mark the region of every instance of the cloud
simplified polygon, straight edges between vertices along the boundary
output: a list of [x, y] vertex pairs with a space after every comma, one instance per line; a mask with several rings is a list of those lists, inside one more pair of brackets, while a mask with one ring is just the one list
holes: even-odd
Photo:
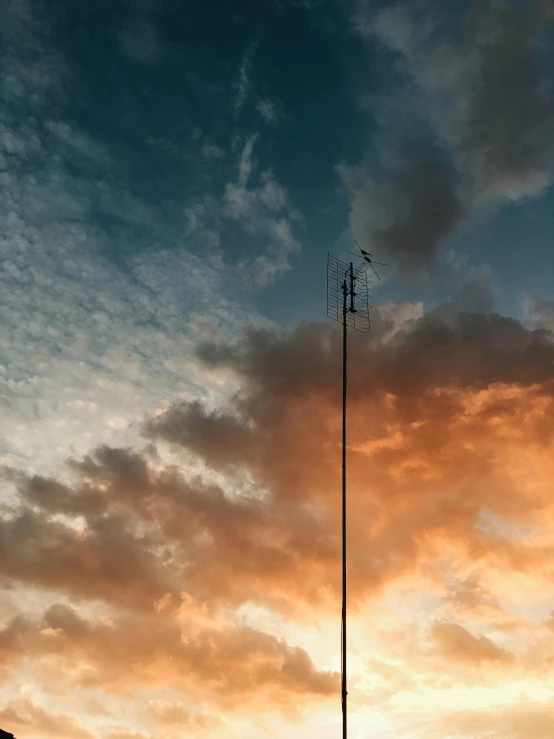
[[219, 728], [220, 722], [217, 718], [202, 714], [190, 709], [187, 705], [179, 701], [170, 701], [154, 700], [149, 703], [149, 711], [154, 719], [168, 726], [175, 726], [181, 729], [186, 729], [194, 731], [201, 731], [210, 728]]
[[[374, 140], [377, 161], [339, 169], [351, 195], [351, 226], [358, 240], [381, 248], [397, 261], [402, 272], [432, 268], [442, 245], [475, 210], [498, 201], [512, 201], [541, 194], [551, 181], [554, 162], [554, 149], [551, 133], [554, 111], [545, 91], [549, 76], [540, 54], [540, 41], [551, 14], [544, 0], [537, 0], [524, 4], [472, 3], [457, 22], [453, 18], [454, 11], [431, 0], [424, 2], [403, 2], [377, 9], [372, 2], [359, 2], [355, 20], [360, 33], [388, 50], [397, 85], [392, 84], [393, 93], [373, 109], [379, 130]], [[399, 128], [398, 116], [404, 125], [406, 110], [410, 110], [414, 126]], [[455, 21], [459, 32], [451, 30]]]
[[11, 581], [53, 589], [61, 588], [75, 597], [98, 598], [135, 606], [150, 604], [168, 592], [178, 592], [178, 572], [170, 576], [163, 571], [162, 562], [156, 560], [149, 549], [156, 549], [156, 540], [146, 535], [141, 536], [131, 532], [124, 521], [114, 516], [108, 519], [100, 517], [91, 520], [86, 530], [56, 521], [53, 516], [41, 516], [26, 509], [2, 522], [0, 526], [4, 558], [2, 569], [5, 577]]
[[[186, 230], [188, 237], [202, 253], [217, 254], [219, 266], [224, 266], [240, 283], [240, 290], [251, 294], [272, 284], [291, 268], [290, 257], [302, 247], [297, 236], [298, 227], [302, 224], [302, 216], [294, 206], [286, 189], [277, 178], [271, 167], [262, 167], [254, 152], [260, 141], [258, 132], [244, 137], [242, 146], [236, 157], [235, 175], [227, 179], [218, 195], [207, 196], [189, 205], [186, 210], [187, 225]], [[235, 240], [236, 252], [234, 258], [229, 249], [225, 254], [221, 247], [225, 244], [225, 234], [230, 244]], [[202, 150], [205, 156], [223, 157], [223, 151], [207, 151], [204, 143]]]
[[368, 176], [364, 168], [339, 167], [339, 172], [350, 193], [351, 199], [351, 222], [352, 230], [362, 244], [374, 243], [398, 261], [401, 268], [418, 269], [433, 261], [443, 240], [452, 235], [464, 216], [464, 208], [453, 184], [447, 163], [431, 159], [423, 161], [412, 162], [376, 181]]
[[448, 589], [447, 598], [457, 611], [468, 614], [482, 613], [485, 611], [496, 611], [497, 616], [501, 615], [502, 610], [491, 593], [482, 583], [478, 572], [472, 572], [464, 578], [458, 580], [454, 579], [452, 583], [448, 583]]
[[[203, 701], [222, 703], [230, 707], [252, 700], [255, 686], [259, 706], [269, 699], [293, 700], [293, 696], [310, 695], [322, 697], [335, 693], [337, 686], [337, 673], [317, 671], [305, 650], [287, 645], [284, 641], [252, 629], [231, 624], [219, 628], [212, 626], [196, 629], [194, 610], [189, 609], [191, 601], [184, 600], [181, 607], [172, 613], [115, 616], [108, 622], [92, 622], [84, 619], [73, 609], [60, 604], [50, 607], [39, 622], [16, 618], [0, 632], [0, 644], [5, 663], [16, 663], [23, 656], [47, 660], [58, 667], [79, 661], [82, 676], [75, 681], [88, 688], [102, 687], [124, 692], [137, 685], [166, 684]], [[165, 721], [176, 722], [176, 715], [166, 714]], [[134, 666], [130, 675], [129, 664]]]
[[[112, 696], [128, 690], [172, 688], [193, 701], [202, 699], [240, 713], [256, 684], [259, 713], [337, 694], [337, 677], [329, 665], [327, 623], [335, 620], [340, 594], [340, 336], [331, 327], [313, 324], [290, 331], [249, 331], [239, 343], [203, 343], [197, 353], [205, 372], [233, 375], [237, 393], [222, 407], [187, 401], [174, 402], [148, 419], [142, 430], [151, 447], [136, 451], [104, 445], [69, 461], [65, 479], [5, 471], [17, 493], [2, 513], [0, 568], [5, 585], [47, 593], [51, 604], [9, 616], [0, 639], [5, 670], [18, 670], [23, 660], [68, 680], [68, 665], [80, 665], [70, 676], [75, 689], [106, 690]], [[495, 315], [468, 314], [449, 304], [426, 314], [417, 304], [377, 306], [383, 321], [367, 341], [353, 337], [349, 405], [349, 587], [353, 632], [360, 640], [352, 655], [364, 700], [377, 691], [385, 703], [396, 692], [409, 705], [410, 690], [436, 700], [463, 690], [516, 688], [522, 679], [543, 683], [551, 671], [554, 643], [550, 629], [522, 604], [522, 582], [550, 605], [553, 510], [551, 498], [554, 404], [552, 335]], [[369, 685], [361, 664], [370, 659], [382, 664]], [[314, 654], [314, 622], [322, 629], [323, 653]], [[411, 626], [391, 616], [403, 608], [419, 621]], [[412, 683], [399, 680], [409, 666]], [[447, 675], [437, 689], [437, 668]], [[542, 637], [540, 655], [533, 645]]]
[[543, 328], [551, 331], [554, 330], [554, 301], [550, 300], [546, 300], [533, 296], [526, 299], [525, 311], [532, 324], [536, 328]]
[[183, 393], [196, 396], [207, 379], [196, 375], [193, 347], [200, 333], [225, 330], [259, 319], [242, 295], [239, 299], [222, 260], [218, 228], [190, 230], [188, 212], [177, 212], [138, 196], [117, 151], [65, 116], [65, 94], [79, 86], [79, 79], [51, 38], [51, 17], [43, 18], [40, 4], [12, 3], [3, 10], [7, 56], [0, 78], [4, 106], [0, 115], [0, 210], [4, 279], [0, 287], [4, 335], [0, 342], [3, 358], [0, 373], [0, 402], [3, 408], [0, 458], [3, 463], [48, 471], [58, 468], [68, 452], [83, 453], [100, 440], [107, 441], [124, 428], [129, 444], [137, 433], [132, 429], [142, 414], [153, 412], [160, 399]]
[[268, 99], [260, 99], [256, 106], [258, 111], [267, 124], [273, 124], [277, 121], [280, 116], [279, 106], [274, 102]]
[[212, 143], [205, 142], [202, 147], [202, 152], [205, 157], [209, 159], [221, 159], [225, 157], [225, 153], [223, 149], [216, 144]]
[[[82, 461], [71, 464], [79, 479], [74, 487], [64, 486], [53, 480], [17, 475], [18, 489], [26, 506], [2, 522], [2, 540], [5, 553], [2, 568], [4, 576], [10, 580], [66, 592], [77, 598], [97, 598], [146, 610], [166, 594], [177, 596], [182, 582], [198, 597], [238, 605], [249, 598], [294, 603], [294, 593], [286, 583], [287, 574], [303, 559], [307, 568], [312, 557], [314, 568], [334, 556], [334, 548], [324, 543], [324, 526], [306, 513], [299, 512], [293, 525], [287, 525], [287, 506], [266, 504], [255, 498], [230, 499], [220, 488], [197, 481], [189, 483], [170, 468], [157, 473], [149, 469], [139, 454], [103, 447]], [[257, 592], [256, 580], [265, 577], [274, 584], [274, 591]], [[86, 525], [77, 527], [58, 520], [60, 514], [70, 519], [83, 517]], [[309, 540], [318, 538], [315, 549], [301, 540], [303, 531]], [[310, 598], [309, 587], [304, 594]]]
[[159, 60], [163, 52], [163, 42], [160, 34], [154, 22], [155, 0], [141, 0], [131, 4], [131, 8], [127, 18], [119, 31], [118, 36], [119, 47], [122, 54], [135, 61], [151, 65]]
[[458, 277], [457, 283], [459, 287], [456, 296], [459, 303], [469, 310], [480, 311], [492, 310], [495, 298], [495, 286], [487, 267], [473, 268], [468, 268], [464, 265], [455, 264], [453, 267], [453, 275], [455, 280]]
[[[289, 256], [301, 248], [294, 231], [295, 227], [301, 219], [300, 214], [290, 203], [286, 190], [277, 180], [274, 171], [268, 166], [257, 173], [258, 164], [253, 155], [254, 148], [259, 138], [258, 132], [244, 137], [236, 133], [233, 140], [234, 150], [242, 143], [238, 161], [238, 178], [225, 184], [222, 202], [223, 213], [226, 218], [239, 224], [244, 231], [257, 239], [253, 246], [254, 256], [240, 259], [237, 268], [243, 283], [249, 290], [260, 290], [270, 285], [290, 269]], [[253, 89], [251, 77], [254, 58], [259, 42], [255, 40], [248, 45], [243, 55], [234, 85], [234, 112], [237, 120]], [[258, 99], [255, 107], [266, 123], [275, 123], [280, 113], [277, 104], [267, 99]], [[267, 247], [260, 249], [260, 243]], [[251, 182], [256, 177], [257, 183]]]
[[[416, 566], [428, 542], [446, 530], [461, 549], [517, 558], [510, 548], [523, 546], [519, 567], [533, 553], [521, 542], [506, 549], [496, 533], [483, 534], [480, 518], [488, 509], [501, 518], [509, 517], [504, 494], [512, 501], [514, 518], [532, 516], [534, 504], [520, 492], [528, 486], [514, 469], [501, 466], [511, 440], [519, 450], [524, 431], [507, 431], [525, 409], [529, 444], [550, 444], [547, 426], [552, 409], [550, 377], [553, 358], [553, 347], [546, 334], [525, 331], [517, 322], [495, 316], [479, 316], [441, 310], [408, 322], [404, 330], [392, 335], [385, 325], [382, 339], [377, 338], [367, 346], [353, 341], [350, 404], [352, 458], [351, 481], [358, 514], [351, 524], [353, 571], [350, 579], [353, 597], [360, 596]], [[338, 550], [335, 535], [327, 540], [330, 548], [321, 548], [323, 529], [338, 531], [333, 497], [339, 485], [337, 379], [340, 375], [340, 355], [330, 329], [306, 325], [290, 336], [264, 332], [252, 332], [241, 346], [230, 348], [206, 345], [199, 352], [209, 367], [228, 367], [242, 379], [233, 414], [204, 412], [197, 404], [179, 404], [153, 420], [146, 429], [151, 438], [166, 440], [198, 455], [208, 467], [226, 473], [246, 470], [263, 494], [263, 517], [272, 533], [264, 539], [274, 541], [273, 525], [280, 506], [294, 506], [297, 518], [303, 510], [312, 511], [312, 524], [302, 516], [303, 538], [297, 541], [294, 528], [284, 550], [292, 555], [301, 543], [305, 567], [324, 566], [338, 588], [338, 573], [329, 568]], [[326, 598], [327, 589], [318, 590], [312, 575], [313, 588], [303, 590], [306, 597]], [[477, 499], [475, 490], [481, 490], [483, 475], [487, 480], [487, 496]], [[274, 563], [266, 576], [268, 583], [279, 571]], [[235, 572], [242, 568], [235, 560]]]
[[[340, 341], [334, 329], [311, 324], [290, 332], [251, 330], [239, 337], [238, 325], [262, 321], [231, 289], [227, 265], [237, 263], [222, 250], [224, 225], [257, 242], [261, 250], [237, 266], [248, 283], [267, 284], [286, 269], [297, 246], [299, 217], [279, 177], [261, 161], [262, 134], [237, 137], [236, 161], [224, 160], [210, 138], [200, 132], [193, 139], [201, 166], [234, 166], [221, 189], [186, 203], [186, 213], [142, 200], [125, 177], [119, 155], [62, 114], [59, 100], [74, 82], [34, 3], [11, 3], [0, 33], [9, 40], [2, 76], [0, 207], [6, 279], [2, 291], [5, 366], [0, 367], [5, 495], [0, 512], [0, 568], [4, 590], [0, 639], [3, 688], [0, 718], [18, 735], [136, 737], [227, 736], [271, 731], [277, 711], [328, 732], [338, 692], [338, 607], [340, 592]], [[467, 705], [505, 690], [525, 715], [522, 687], [529, 692], [551, 680], [554, 646], [546, 618], [552, 602], [552, 337], [544, 327], [531, 332], [513, 320], [465, 313], [453, 304], [425, 314], [420, 303], [376, 305], [379, 320], [367, 344], [353, 338], [349, 416], [349, 521], [353, 683], [357, 704], [373, 718], [395, 696], [397, 715], [411, 705]], [[473, 206], [463, 164], [452, 165], [442, 146], [434, 145], [430, 162], [408, 160], [395, 190], [396, 147], [383, 152], [383, 181], [410, 224], [438, 243]], [[448, 267], [468, 289], [458, 300], [473, 311], [490, 307], [489, 277], [453, 257]], [[424, 177], [448, 213], [435, 222], [410, 212], [412, 181]], [[243, 60], [235, 92], [240, 112], [253, 95], [251, 66]], [[514, 177], [500, 188], [497, 170], [478, 175], [483, 192], [514, 193]], [[189, 152], [157, 134], [149, 141], [174, 160], [189, 161]], [[136, 61], [153, 64], [163, 51], [147, 44]], [[515, 719], [497, 719], [506, 736], [521, 730]], [[292, 737], [308, 730], [297, 723], [278, 733]], [[488, 731], [480, 713], [468, 730]], [[152, 18], [128, 26], [141, 33]], [[528, 724], [546, 732], [544, 718]]]
[[507, 706], [499, 709], [475, 711], [460, 711], [447, 714], [435, 727], [424, 735], [429, 738], [434, 737], [472, 737], [472, 739], [546, 739], [551, 736], [554, 726], [551, 705], [542, 703], [524, 702], [520, 707]]
[[257, 139], [257, 135], [255, 133], [247, 139], [240, 155], [239, 164], [239, 169], [238, 186], [244, 188], [247, 184], [253, 169], [253, 149]]
[[238, 117], [247, 100], [251, 87], [251, 74], [254, 58], [258, 43], [255, 41], [248, 45], [242, 56], [235, 81], [233, 86], [235, 95], [234, 109], [235, 113], [235, 117]]
[[[296, 214], [283, 187], [268, 167], [258, 173], [253, 153], [249, 183], [241, 186], [239, 173], [229, 182], [227, 172], [215, 194], [208, 191], [180, 206], [181, 196], [166, 191], [161, 203], [141, 193], [121, 146], [112, 147], [110, 138], [100, 139], [70, 113], [70, 100], [82, 94], [80, 70], [55, 39], [56, 14], [48, 14], [43, 3], [11, 2], [2, 9], [2, 54], [0, 134], [0, 219], [5, 278], [0, 286], [4, 337], [0, 342], [3, 357], [0, 372], [1, 423], [0, 462], [48, 473], [58, 468], [68, 453], [83, 454], [97, 443], [125, 435], [125, 443], [137, 443], [137, 421], [165, 399], [225, 392], [219, 381], [207, 386], [205, 375], [199, 376], [193, 348], [200, 335], [221, 331], [231, 334], [250, 321], [266, 323], [250, 304], [252, 294], [234, 284], [237, 268], [251, 288], [266, 285], [289, 268], [288, 256], [299, 246], [294, 230]], [[192, 142], [193, 153], [182, 140], [138, 133], [140, 139], [170, 160], [217, 167], [223, 153], [208, 136]], [[134, 3], [128, 21], [153, 22], [155, 3]], [[242, 240], [252, 238], [259, 251], [233, 253], [233, 238], [226, 236], [238, 226]], [[226, 182], [229, 186], [229, 203], [224, 199]]]
[[70, 88], [70, 80], [68, 70], [62, 55], [51, 40], [51, 19], [48, 12], [39, 4], [24, 0], [12, 0], [3, 5], [1, 12], [1, 24], [2, 52], [1, 50], [2, 72], [0, 79], [0, 95], [7, 106], [4, 113], [9, 112], [11, 106], [27, 105], [32, 109], [45, 104], [51, 105], [59, 99], [63, 91]]
[[0, 709], [0, 720], [3, 725], [14, 731], [18, 736], [21, 732], [25, 732], [25, 736], [34, 737], [54, 737], [54, 739], [92, 739], [92, 734], [85, 730], [75, 718], [66, 714], [57, 714], [48, 712], [31, 700], [23, 698], [12, 702]]
[[[548, 381], [554, 351], [550, 332], [543, 330], [527, 330], [515, 320], [495, 314], [475, 314], [464, 312], [454, 305], [444, 305], [422, 315], [416, 303], [392, 342], [383, 340], [397, 318], [387, 303], [385, 308], [375, 306], [384, 320], [379, 321], [368, 343], [355, 337], [352, 342], [352, 392], [363, 397], [386, 391], [408, 398], [414, 393], [433, 392], [445, 385], [455, 384], [460, 387], [484, 388], [494, 383], [513, 383], [527, 385]], [[319, 324], [304, 324], [291, 334], [266, 330], [245, 332], [244, 344], [231, 348], [207, 342], [199, 347], [199, 357], [211, 366], [227, 365], [248, 379], [252, 398], [264, 400], [257, 392], [269, 393], [269, 398], [281, 393], [286, 397], [299, 397], [310, 392], [326, 394], [334, 391], [334, 380], [340, 361], [340, 353], [335, 354], [333, 339], [336, 335], [332, 328]]]
[[246, 232], [264, 240], [268, 240], [270, 245], [266, 252], [252, 258], [245, 258], [239, 262], [238, 269], [244, 281], [250, 288], [259, 289], [265, 287], [273, 282], [291, 267], [287, 257], [301, 248], [293, 232], [293, 224], [301, 219], [299, 214], [290, 204], [286, 190], [278, 183], [271, 169], [264, 170], [259, 174], [257, 184], [248, 186], [257, 168], [253, 156], [253, 149], [258, 137], [255, 133], [246, 140], [239, 159], [237, 180], [227, 183], [223, 196], [224, 212], [229, 219], [239, 222]]
[[[154, 441], [168, 441], [219, 478], [199, 480], [128, 450], [99, 447], [87, 457], [68, 465], [74, 480], [63, 484], [54, 479], [10, 473], [22, 503], [1, 524], [6, 555], [2, 565], [5, 578], [65, 591], [78, 598], [97, 597], [143, 609], [167, 593], [175, 595], [184, 580], [195, 597], [234, 605], [254, 601], [290, 612], [307, 603], [331, 607], [339, 591], [337, 511], [334, 506], [339, 466], [337, 386], [341, 362], [330, 327], [305, 326], [292, 333], [252, 332], [236, 347], [204, 345], [199, 354], [210, 371], [234, 372], [241, 389], [227, 411], [210, 410], [198, 402], [177, 402], [147, 422], [144, 432]], [[540, 526], [536, 513], [547, 505], [543, 486], [551, 440], [553, 346], [546, 332], [526, 330], [513, 320], [443, 309], [406, 321], [400, 330], [387, 327], [367, 345], [352, 341], [351, 395], [352, 495], [360, 515], [352, 523], [352, 596], [359, 599], [419, 566], [430, 542], [440, 541], [445, 531], [464, 557], [474, 551], [526, 572], [545, 556], [549, 548], [528, 546], [526, 538], [503, 536], [497, 526], [486, 523], [491, 515], [509, 527]], [[510, 460], [525, 459], [538, 467], [531, 477]], [[255, 587], [261, 579], [266, 584], [262, 592]]]
[[480, 664], [490, 662], [510, 663], [513, 659], [513, 655], [509, 654], [506, 650], [500, 648], [484, 635], [476, 637], [458, 624], [442, 622], [438, 622], [433, 626], [432, 636], [439, 650], [450, 659], [456, 661]]

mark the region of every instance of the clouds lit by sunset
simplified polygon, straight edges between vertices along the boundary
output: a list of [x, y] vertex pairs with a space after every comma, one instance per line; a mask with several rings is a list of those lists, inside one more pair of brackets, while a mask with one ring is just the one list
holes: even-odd
[[82, 4], [62, 0], [5, 0], [0, 10], [0, 410], [0, 727], [21, 739], [331, 738], [340, 736], [341, 474], [341, 332], [324, 314], [327, 251], [347, 260], [355, 239], [392, 266], [372, 280], [372, 333], [350, 335], [348, 436], [349, 734], [353, 739], [548, 739], [554, 735], [554, 348], [552, 4], [546, 0], [441, 3], [437, 0], [264, 0], [258, 4], [145, 0]]

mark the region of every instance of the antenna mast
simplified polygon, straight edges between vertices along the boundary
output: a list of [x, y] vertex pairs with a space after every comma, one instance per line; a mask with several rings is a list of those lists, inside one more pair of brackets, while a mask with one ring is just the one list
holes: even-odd
[[[346, 490], [347, 486], [347, 466], [346, 443], [347, 417], [347, 331], [348, 327], [363, 333], [368, 333], [370, 329], [367, 276], [365, 272], [358, 269], [355, 272], [352, 261], [349, 265], [328, 254], [327, 275], [327, 313], [330, 318], [342, 323], [343, 329], [342, 394], [342, 598], [341, 621], [341, 692], [343, 739], [347, 739], [347, 566]], [[340, 297], [342, 292], [342, 302]]]

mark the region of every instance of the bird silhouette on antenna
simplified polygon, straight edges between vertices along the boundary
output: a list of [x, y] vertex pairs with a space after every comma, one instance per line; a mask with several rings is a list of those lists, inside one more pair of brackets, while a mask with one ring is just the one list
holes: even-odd
[[[381, 279], [374, 266], [374, 265], [385, 266], [390, 266], [389, 264], [376, 262], [371, 258], [372, 254], [362, 249], [358, 242], [355, 239], [354, 241], [361, 253], [363, 260], [369, 264], [376, 276], [379, 280]], [[347, 253], [353, 254], [356, 256], [352, 251]]]

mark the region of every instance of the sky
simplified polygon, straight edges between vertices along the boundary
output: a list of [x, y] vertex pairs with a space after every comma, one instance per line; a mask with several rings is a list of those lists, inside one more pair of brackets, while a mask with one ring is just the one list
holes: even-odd
[[349, 730], [352, 739], [550, 739], [554, 733], [554, 254], [554, 6], [550, 0], [235, 0], [96, 0], [0, 0], [0, 726], [20, 739], [309, 738], [340, 736], [340, 593], [341, 329], [326, 316], [327, 254], [347, 261], [356, 241], [388, 266], [368, 275], [371, 289], [371, 333], [350, 335], [348, 432]]

